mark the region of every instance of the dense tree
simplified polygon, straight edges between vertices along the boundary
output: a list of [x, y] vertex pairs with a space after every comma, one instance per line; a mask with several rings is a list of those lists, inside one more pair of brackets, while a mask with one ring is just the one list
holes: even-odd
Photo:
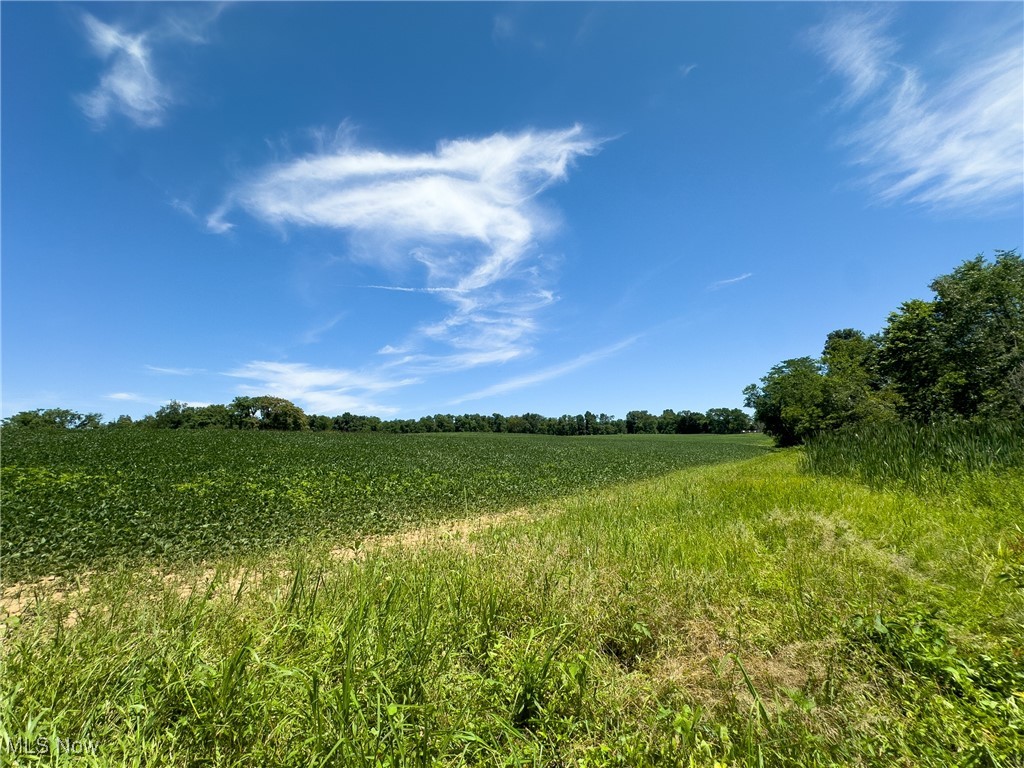
[[185, 426], [198, 429], [213, 428], [225, 429], [231, 427], [232, 413], [228, 406], [220, 404], [212, 404], [207, 406], [189, 407], [185, 409]]
[[656, 429], [659, 434], [675, 434], [677, 431], [678, 416], [674, 410], [670, 409], [665, 409], [657, 419]]
[[241, 396], [234, 399], [231, 404], [232, 418], [238, 428], [245, 429], [277, 430], [296, 431], [309, 429], [308, 419], [302, 409], [285, 399], [268, 395], [252, 397]]
[[102, 426], [100, 413], [80, 413], [69, 409], [59, 408], [51, 408], [19, 412], [3, 420], [2, 425], [6, 427], [40, 429], [94, 429]]
[[978, 256], [930, 283], [935, 296], [933, 301], [913, 300], [901, 304], [879, 336], [867, 336], [854, 329], [837, 330], [828, 335], [820, 360], [797, 358], [777, 365], [757, 384], [744, 389], [747, 405], [755, 409], [756, 417], [781, 445], [798, 443], [813, 433], [863, 421], [878, 421], [901, 417], [924, 422], [939, 419], [968, 419], [973, 418], [1024, 419], [1024, 262], [1016, 252], [999, 250], [993, 264]]
[[827, 337], [821, 358], [824, 374], [823, 428], [833, 428], [866, 420], [878, 421], [894, 419], [899, 398], [886, 384], [886, 380], [879, 371], [880, 336], [867, 336], [860, 331], [848, 328], [831, 332]]
[[682, 410], [677, 417], [676, 432], [680, 434], [698, 434], [708, 432], [708, 423], [707, 416], [701, 413], [687, 410]]
[[1016, 252], [998, 251], [994, 263], [986, 263], [983, 255], [965, 262], [950, 274], [938, 277], [930, 286], [937, 297], [931, 302], [909, 301], [891, 315], [883, 333], [879, 369], [891, 379], [894, 390], [901, 396], [901, 412], [921, 422], [935, 418], [985, 416], [1020, 418], [1024, 413], [1024, 261]]
[[752, 425], [750, 417], [738, 408], [715, 408], [707, 410], [706, 419], [708, 431], [714, 434], [736, 434], [751, 429]]
[[330, 416], [313, 414], [308, 416], [308, 425], [310, 430], [315, 431], [329, 431], [333, 429], [333, 420]]
[[[697, 432], [711, 432], [708, 416], [688, 411], [676, 412], [667, 408], [659, 418], [646, 411], [632, 411], [625, 420], [603, 413], [564, 414], [557, 417], [546, 417], [536, 413], [508, 416], [500, 414], [437, 414], [416, 419], [393, 419], [383, 422], [379, 417], [355, 415], [349, 412], [333, 417], [315, 414], [306, 415], [299, 407], [284, 399], [270, 396], [250, 397], [234, 398], [230, 405], [213, 405], [193, 406], [172, 399], [155, 412], [135, 422], [128, 415], [108, 424], [107, 428], [290, 430], [357, 432], [380, 431], [393, 433], [466, 432], [482, 433], [495, 432], [566, 436], [610, 435], [631, 432], [638, 434]], [[71, 426], [77, 424], [74, 412], [58, 409], [46, 411], [25, 412], [5, 421], [4, 425]], [[717, 432], [739, 432], [749, 427], [749, 418], [737, 409], [711, 409]], [[99, 414], [80, 415], [81, 427], [99, 426]]]
[[626, 418], [626, 430], [627, 434], [655, 434], [658, 430], [658, 418], [645, 410], [635, 410], [627, 413]]
[[755, 417], [763, 426], [764, 431], [775, 438], [779, 445], [795, 445], [822, 428], [824, 412], [824, 376], [821, 364], [809, 356], [784, 361], [773, 367], [761, 381], [761, 386], [749, 385], [744, 391], [746, 406], [755, 409]]

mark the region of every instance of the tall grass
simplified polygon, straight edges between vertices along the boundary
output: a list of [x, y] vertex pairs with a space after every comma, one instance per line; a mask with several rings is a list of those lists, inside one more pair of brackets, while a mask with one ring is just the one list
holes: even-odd
[[805, 454], [805, 469], [820, 475], [853, 477], [873, 488], [901, 487], [918, 494], [945, 493], [988, 473], [1024, 469], [1024, 423], [990, 422], [948, 422], [929, 424], [897, 423], [864, 424], [817, 436], [807, 443]]

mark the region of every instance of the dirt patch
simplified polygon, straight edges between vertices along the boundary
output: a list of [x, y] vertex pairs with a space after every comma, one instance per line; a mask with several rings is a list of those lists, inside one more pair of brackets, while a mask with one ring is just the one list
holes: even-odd
[[355, 560], [364, 558], [371, 552], [396, 548], [416, 548], [437, 546], [454, 543], [470, 547], [470, 536], [509, 523], [527, 519], [537, 514], [526, 509], [519, 509], [506, 512], [490, 514], [472, 518], [457, 519], [383, 535], [366, 537], [359, 542], [358, 546], [331, 549], [331, 557], [342, 560]]
[[781, 699], [775, 694], [786, 689], [801, 691], [813, 677], [820, 675], [822, 666], [811, 646], [804, 643], [793, 643], [770, 652], [750, 650], [737, 654], [734, 644], [720, 634], [713, 622], [707, 619], [694, 619], [684, 625], [679, 644], [660, 658], [650, 673], [654, 679], [681, 689], [702, 706], [713, 709], [729, 702], [736, 702], [743, 706], [751, 706], [755, 702], [743, 673], [769, 711]]
[[[364, 559], [370, 554], [396, 548], [419, 548], [450, 545], [457, 545], [476, 552], [472, 536], [496, 527], [535, 516], [537, 512], [522, 508], [504, 512], [441, 522], [388, 534], [366, 536], [356, 546], [336, 547], [330, 551], [330, 557], [340, 561], [356, 561]], [[8, 617], [21, 617], [42, 601], [61, 603], [73, 596], [82, 595], [89, 591], [88, 582], [95, 572], [87, 572], [73, 581], [53, 575], [33, 581], [17, 583], [3, 588], [0, 594], [0, 623], [6, 624]], [[208, 599], [227, 594], [235, 595], [245, 588], [260, 582], [264, 575], [246, 570], [226, 574], [223, 569], [209, 568], [188, 578], [178, 573], [164, 573], [152, 568], [148, 574], [162, 579], [164, 585], [186, 600], [203, 592]], [[74, 625], [75, 614], [69, 611], [65, 626]], [[278, 575], [289, 576], [289, 572], [282, 568]]]

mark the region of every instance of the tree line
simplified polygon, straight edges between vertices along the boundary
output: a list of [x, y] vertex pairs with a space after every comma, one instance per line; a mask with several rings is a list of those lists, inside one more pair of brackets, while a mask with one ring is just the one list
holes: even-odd
[[2, 421], [5, 427], [75, 429], [118, 428], [149, 429], [215, 429], [413, 433], [444, 432], [482, 432], [557, 435], [566, 436], [626, 434], [734, 434], [754, 429], [750, 417], [739, 408], [712, 408], [704, 413], [666, 409], [659, 416], [644, 410], [629, 411], [624, 419], [588, 411], [582, 414], [547, 417], [534, 413], [507, 416], [502, 414], [437, 414], [416, 419], [385, 420], [375, 416], [356, 415], [348, 412], [335, 416], [307, 414], [298, 406], [283, 398], [267, 395], [256, 397], [237, 397], [229, 404], [193, 406], [173, 400], [153, 413], [137, 420], [125, 415], [104, 425], [99, 414], [81, 414], [65, 409], [24, 411]]
[[850, 328], [829, 332], [821, 356], [786, 359], [744, 390], [746, 406], [755, 410], [755, 418], [780, 445], [797, 445], [817, 433], [865, 422], [906, 420], [922, 423], [956, 420], [1024, 421], [1024, 261], [1016, 251], [998, 251], [991, 263], [981, 254], [931, 282], [932, 300], [908, 300], [890, 315], [881, 333], [868, 335]]

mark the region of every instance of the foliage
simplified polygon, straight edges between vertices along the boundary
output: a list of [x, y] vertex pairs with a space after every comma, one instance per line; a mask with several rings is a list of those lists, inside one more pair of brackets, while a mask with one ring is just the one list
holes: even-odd
[[982, 255], [965, 262], [950, 274], [938, 277], [930, 286], [936, 297], [932, 302], [909, 301], [888, 319], [880, 356], [880, 371], [892, 378], [894, 389], [902, 396], [905, 413], [919, 420], [948, 416], [971, 417], [978, 415], [1005, 418], [1024, 418], [1024, 260], [1015, 252], [997, 251], [995, 262], [987, 264]]
[[265, 395], [257, 397], [238, 397], [233, 400], [230, 407], [233, 422], [241, 429], [252, 429], [298, 431], [307, 430], [309, 426], [305, 413], [296, 405], [282, 398]]
[[658, 419], [646, 410], [635, 410], [627, 413], [626, 418], [626, 430], [627, 434], [654, 434], [658, 432]]
[[762, 426], [765, 433], [774, 437], [780, 446], [788, 446], [798, 444], [821, 428], [825, 415], [825, 385], [820, 363], [809, 357], [804, 357], [784, 361], [773, 367], [762, 380], [762, 386], [750, 385], [744, 390], [746, 406], [755, 409], [755, 418]]
[[[705, 414], [688, 411], [676, 412], [667, 408], [659, 418], [646, 411], [633, 411], [624, 419], [588, 411], [582, 414], [547, 417], [535, 413], [507, 416], [500, 414], [437, 414], [416, 419], [398, 419], [384, 420], [378, 417], [357, 415], [347, 412], [333, 417], [317, 414], [306, 414], [290, 401], [270, 396], [236, 398], [230, 405], [192, 406], [174, 399], [137, 422], [125, 415], [107, 424], [107, 428], [206, 429], [249, 429], [295, 431], [381, 432], [402, 434], [425, 433], [502, 433], [577, 436], [627, 434], [737, 434], [754, 429], [750, 418], [740, 409], [712, 408]], [[35, 422], [36, 412], [27, 412], [12, 418]], [[99, 426], [99, 414], [90, 414], [90, 426]], [[34, 426], [49, 424], [44, 420]]]
[[568, 442], [550, 437], [489, 434], [408, 435], [119, 429], [87, 432], [19, 431], [4, 435], [1, 494], [4, 514], [3, 577], [7, 580], [145, 558], [181, 561], [261, 548], [302, 537], [347, 536], [353, 541], [368, 533], [389, 531], [413, 521], [507, 508], [572, 492], [654, 475], [689, 465], [748, 457], [766, 450], [762, 439], [751, 437], [611, 437]]
[[749, 385], [744, 391], [747, 406], [755, 409], [755, 417], [781, 446], [797, 444], [822, 431], [868, 422], [888, 422], [899, 416], [918, 422], [967, 418], [1024, 419], [1024, 260], [1015, 252], [998, 251], [994, 262], [988, 265], [982, 255], [963, 263], [951, 273], [933, 280], [934, 301], [908, 300], [891, 316], [881, 335], [866, 336], [853, 328], [830, 332], [820, 359], [802, 358], [785, 361], [771, 369], [759, 385]]
[[19, 412], [3, 420], [3, 427], [35, 429], [94, 429], [101, 426], [101, 414], [95, 413], [83, 414], [72, 410], [61, 408], [51, 408]]

